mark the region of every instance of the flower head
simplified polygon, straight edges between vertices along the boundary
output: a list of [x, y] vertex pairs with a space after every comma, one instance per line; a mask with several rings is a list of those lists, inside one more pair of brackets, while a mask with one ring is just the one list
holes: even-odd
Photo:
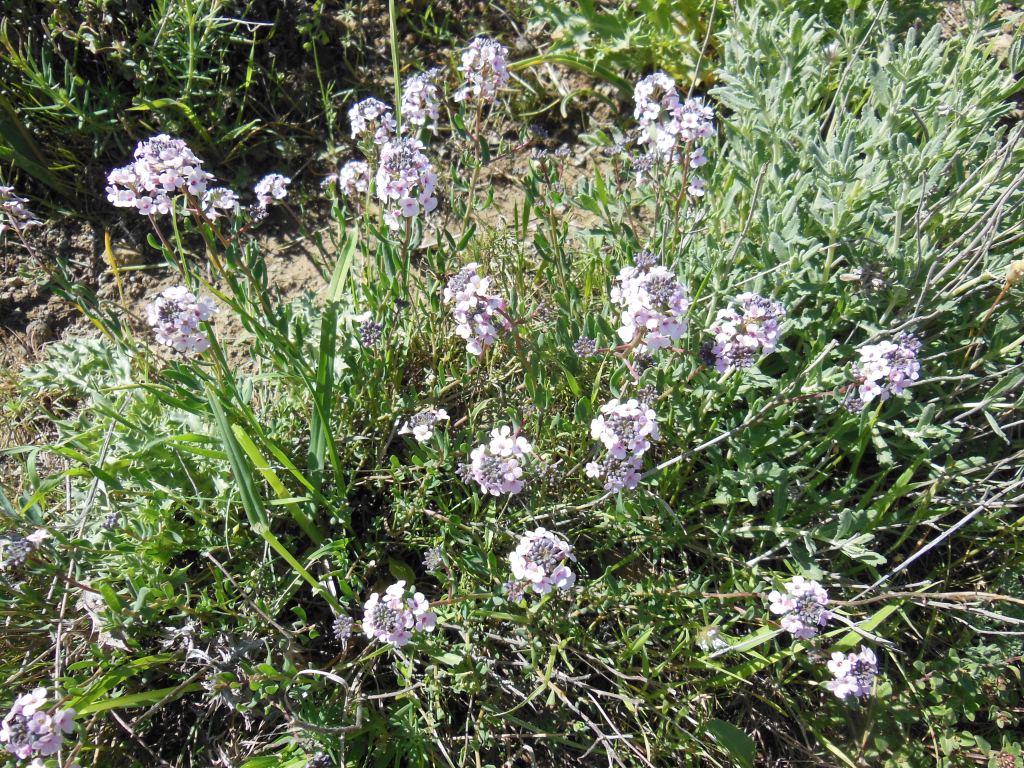
[[398, 434], [411, 434], [418, 442], [423, 443], [429, 441], [433, 435], [435, 426], [440, 422], [449, 420], [448, 413], [443, 409], [428, 408], [418, 412], [403, 423], [398, 431]]
[[489, 293], [490, 278], [482, 276], [478, 273], [479, 264], [474, 262], [467, 265], [450, 279], [443, 292], [443, 299], [446, 304], [453, 304], [453, 313], [456, 324], [456, 335], [466, 340], [466, 350], [472, 354], [480, 355], [486, 347], [492, 346], [497, 340], [499, 331], [509, 329], [512, 325], [505, 313], [506, 302], [501, 297]]
[[515, 550], [508, 556], [514, 578], [530, 587], [538, 594], [547, 594], [554, 588], [561, 590], [568, 590], [574, 585], [576, 576], [567, 564], [576, 560], [572, 546], [558, 535], [543, 528], [539, 527], [533, 531], [523, 535]]
[[201, 201], [202, 210], [208, 220], [214, 221], [227, 212], [235, 213], [239, 208], [239, 199], [237, 194], [229, 188], [222, 187], [208, 189], [203, 195]]
[[586, 336], [580, 336], [576, 343], [574, 344], [573, 349], [576, 355], [582, 358], [588, 358], [597, 355], [597, 344], [595, 340]]
[[28, 201], [14, 193], [14, 187], [0, 185], [0, 234], [9, 229], [13, 229], [18, 232], [22, 232], [29, 227], [41, 224], [40, 220], [34, 216], [27, 206]]
[[217, 308], [209, 298], [199, 298], [184, 286], [174, 286], [163, 291], [147, 308], [147, 320], [154, 329], [157, 342], [172, 347], [177, 351], [183, 353], [202, 352], [209, 348], [210, 344], [205, 332], [199, 327], [199, 323], [209, 321]]
[[401, 114], [403, 119], [412, 125], [427, 126], [431, 132], [436, 134], [440, 100], [439, 90], [436, 84], [436, 79], [440, 73], [439, 69], [435, 68], [411, 77], [403, 84]]
[[690, 300], [685, 288], [667, 268], [662, 266], [647, 266], [652, 259], [645, 254], [641, 254], [637, 266], [622, 268], [611, 291], [611, 301], [621, 307], [621, 325], [617, 332], [624, 343], [631, 343], [639, 335], [643, 338], [638, 348], [641, 353], [668, 347], [686, 332], [688, 325], [685, 317], [690, 305]]
[[507, 63], [507, 49], [496, 41], [486, 37], [476, 37], [462, 53], [459, 69], [465, 77], [465, 85], [454, 94], [455, 101], [474, 99], [484, 102], [492, 102], [496, 100], [498, 91], [507, 85], [509, 78]]
[[870, 648], [865, 647], [858, 653], [852, 653], [844, 654], [840, 652], [834, 652], [826, 664], [834, 679], [825, 684], [838, 698], [845, 700], [850, 697], [860, 698], [870, 695], [877, 672], [877, 660]]
[[828, 594], [818, 582], [805, 579], [801, 576], [796, 576], [786, 585], [784, 593], [774, 590], [769, 593], [770, 608], [771, 612], [781, 616], [780, 622], [783, 629], [789, 632], [796, 638], [809, 639], [816, 635], [819, 628], [826, 625], [832, 615], [826, 607], [829, 601]]
[[743, 368], [752, 366], [757, 356], [775, 351], [780, 334], [779, 327], [787, 312], [782, 304], [753, 293], [742, 293], [736, 297], [737, 307], [731, 305], [718, 311], [717, 318], [709, 329], [716, 339], [712, 348], [716, 370], [722, 373], [731, 367]]
[[373, 593], [364, 605], [363, 631], [369, 639], [382, 641], [397, 647], [404, 646], [411, 638], [414, 631], [432, 632], [436, 625], [436, 615], [430, 611], [429, 603], [421, 592], [417, 592], [412, 588], [406, 589], [404, 579], [388, 587], [384, 594]]
[[354, 198], [363, 196], [369, 188], [370, 180], [369, 166], [365, 161], [355, 160], [350, 160], [340, 167], [336, 177], [339, 192], [345, 196]]
[[518, 494], [524, 487], [522, 461], [526, 455], [532, 452], [532, 446], [527, 439], [513, 432], [509, 425], [493, 429], [489, 443], [479, 445], [472, 451], [469, 472], [472, 479], [476, 481], [484, 493], [497, 496], [503, 494]]
[[60, 709], [48, 706], [49, 700], [46, 688], [37, 688], [18, 697], [0, 725], [0, 740], [7, 752], [22, 760], [34, 757], [38, 759], [56, 754], [63, 742], [65, 735], [74, 731], [75, 710], [71, 709]]
[[637, 399], [631, 399], [625, 402], [613, 399], [601, 407], [601, 414], [591, 421], [591, 434], [594, 439], [601, 441], [608, 452], [613, 458], [622, 460], [629, 456], [639, 457], [651, 446], [651, 441], [659, 438], [656, 413], [652, 409], [643, 405]]
[[891, 341], [885, 340], [877, 344], [865, 345], [859, 349], [860, 358], [859, 363], [853, 366], [853, 374], [857, 382], [857, 395], [848, 399], [847, 407], [855, 412], [877, 397], [884, 401], [895, 395], [901, 394], [911, 382], [919, 379], [921, 368], [917, 356], [921, 346], [920, 340], [912, 334], [900, 333]]
[[184, 193], [201, 199], [207, 188], [207, 183], [215, 178], [202, 168], [202, 161], [198, 159], [184, 141], [161, 134], [139, 143], [134, 152], [134, 160], [131, 164], [112, 170], [108, 175], [107, 198], [116, 207], [134, 208], [142, 215], [166, 214], [172, 210], [172, 195]]
[[254, 191], [258, 201], [261, 206], [266, 207], [287, 197], [288, 192], [287, 188], [291, 181], [291, 179], [280, 174], [273, 173], [263, 177], [254, 187]]
[[414, 218], [421, 213], [429, 213], [437, 207], [438, 201], [434, 194], [438, 179], [429, 160], [423, 152], [423, 144], [415, 138], [397, 138], [383, 142], [381, 147], [379, 167], [376, 174], [376, 193], [384, 208], [384, 220], [392, 230], [400, 229], [402, 220]]
[[356, 140], [369, 135], [376, 144], [383, 144], [395, 134], [396, 124], [391, 107], [377, 99], [371, 97], [363, 100], [351, 107], [348, 114], [351, 126], [351, 137]]

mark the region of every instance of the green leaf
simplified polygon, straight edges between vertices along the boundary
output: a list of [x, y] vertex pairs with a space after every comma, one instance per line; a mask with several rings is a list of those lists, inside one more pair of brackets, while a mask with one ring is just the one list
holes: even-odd
[[756, 746], [753, 740], [744, 732], [730, 723], [716, 719], [707, 722], [706, 729], [730, 755], [740, 768], [753, 768], [756, 751]]

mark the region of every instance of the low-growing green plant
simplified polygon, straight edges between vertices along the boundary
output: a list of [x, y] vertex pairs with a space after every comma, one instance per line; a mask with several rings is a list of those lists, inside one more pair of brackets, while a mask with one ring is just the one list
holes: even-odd
[[[512, 78], [504, 46], [480, 37], [461, 50], [457, 69], [399, 83], [393, 103], [363, 99], [348, 114], [361, 153], [325, 181], [332, 225], [307, 233], [322, 281], [291, 301], [278, 297], [256, 235], [268, 215], [308, 226], [280, 173], [263, 178], [250, 198], [209, 183], [226, 172], [180, 139], [149, 137], [109, 177], [109, 200], [129, 216], [144, 215], [169, 275], [144, 312], [82, 292], [54, 265], [54, 287], [80, 306], [104, 336], [55, 344], [23, 375], [23, 397], [36, 397], [57, 437], [12, 451], [21, 471], [0, 509], [6, 517], [3, 655], [11, 708], [0, 743], [63, 765], [591, 765], [1020, 765], [1022, 573], [1020, 428], [1023, 127], [1008, 120], [1022, 65], [1019, 39], [1001, 69], [987, 49], [986, 12], [959, 36], [895, 29], [884, 4], [832, 21], [781, 2], [735, 12], [724, 32], [719, 87], [697, 99], [662, 71], [635, 84], [636, 120], [594, 126], [571, 148], [506, 125]], [[7, 233], [26, 248], [24, 205], [6, 190]], [[493, 171], [508, 161], [523, 171], [508, 185]]]

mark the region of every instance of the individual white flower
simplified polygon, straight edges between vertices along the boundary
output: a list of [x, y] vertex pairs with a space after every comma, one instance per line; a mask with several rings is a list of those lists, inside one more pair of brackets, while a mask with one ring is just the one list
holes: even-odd
[[567, 563], [576, 561], [572, 546], [556, 534], [540, 527], [523, 535], [515, 550], [508, 556], [513, 576], [517, 580], [525, 583], [538, 594], [546, 594], [556, 588], [563, 591], [570, 589], [575, 584], [576, 576]]
[[796, 576], [786, 585], [784, 593], [773, 589], [769, 594], [770, 608], [771, 612], [781, 616], [780, 622], [783, 629], [800, 639], [809, 639], [815, 637], [820, 627], [826, 626], [832, 615], [827, 607], [829, 600], [826, 590], [816, 581], [808, 580], [801, 576]]

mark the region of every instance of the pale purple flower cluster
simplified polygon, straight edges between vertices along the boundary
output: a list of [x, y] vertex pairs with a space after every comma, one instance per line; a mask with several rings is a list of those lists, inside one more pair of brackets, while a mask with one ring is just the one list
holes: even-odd
[[827, 688], [833, 692], [837, 697], [844, 700], [850, 697], [860, 698], [870, 695], [877, 672], [877, 662], [874, 652], [869, 648], [865, 647], [858, 653], [844, 654], [840, 652], [834, 652], [827, 664], [829, 671], [833, 674], [834, 679], [826, 683]]
[[[436, 615], [430, 611], [430, 604], [421, 592], [416, 592], [414, 587], [406, 588], [404, 579], [388, 587], [383, 596], [374, 591], [364, 605], [363, 631], [370, 640], [379, 640], [397, 647], [403, 646], [409, 642], [414, 631], [432, 632], [436, 625]], [[407, 596], [407, 592], [412, 592], [412, 596]]]
[[509, 556], [510, 565], [514, 579], [519, 583], [532, 589], [536, 594], [547, 594], [554, 588], [561, 590], [568, 590], [575, 584], [576, 576], [566, 563], [576, 561], [572, 546], [556, 534], [541, 527], [522, 536], [516, 548]]
[[709, 329], [716, 339], [712, 349], [715, 359], [715, 369], [722, 373], [730, 368], [744, 368], [752, 366], [756, 357], [761, 354], [769, 354], [776, 349], [780, 333], [779, 326], [787, 313], [782, 304], [753, 293], [741, 293], [735, 300], [739, 305], [738, 309], [732, 305], [718, 311], [717, 318]]
[[266, 207], [287, 197], [288, 192], [287, 188], [291, 181], [290, 178], [277, 173], [272, 173], [265, 176], [255, 185], [254, 192], [257, 198], [259, 205]]
[[176, 351], [185, 353], [206, 351], [210, 345], [205, 333], [198, 325], [202, 322], [208, 321], [217, 309], [211, 299], [205, 297], [199, 298], [184, 286], [174, 286], [163, 291], [147, 308], [147, 320], [154, 329], [157, 341], [162, 344], [173, 347]]
[[409, 78], [403, 85], [401, 105], [401, 113], [403, 120], [413, 125], [422, 126], [427, 126], [430, 131], [436, 135], [440, 101], [440, 92], [435, 82], [441, 70], [435, 68]]
[[427, 442], [433, 436], [435, 426], [440, 422], [449, 420], [449, 416], [445, 409], [428, 408], [418, 412], [403, 423], [397, 434], [410, 434], [420, 443]]
[[525, 456], [532, 452], [532, 445], [508, 425], [492, 429], [490, 443], [478, 445], [472, 452], [468, 471], [471, 478], [477, 482], [486, 495], [518, 494], [524, 487], [522, 462]]
[[18, 697], [0, 725], [0, 740], [7, 752], [22, 760], [34, 757], [38, 759], [56, 754], [62, 745], [65, 735], [72, 733], [75, 727], [74, 719], [76, 714], [73, 709], [60, 709], [48, 706], [48, 696], [46, 688], [38, 688]]
[[107, 198], [116, 207], [135, 208], [141, 215], [164, 214], [171, 212], [173, 195], [184, 192], [200, 199], [206, 191], [207, 185], [214, 177], [202, 169], [202, 161], [198, 159], [184, 141], [162, 134], [139, 143], [134, 153], [135, 160], [129, 165], [112, 170], [108, 175]]
[[474, 99], [484, 102], [494, 102], [500, 89], [507, 85], [509, 78], [507, 59], [507, 49], [495, 40], [485, 37], [476, 37], [462, 54], [460, 68], [465, 78], [465, 85], [454, 94], [455, 101]]
[[[700, 98], [691, 98], [681, 101], [674, 80], [663, 72], [657, 72], [638, 81], [634, 91], [635, 108], [634, 113], [639, 125], [637, 140], [638, 145], [647, 147], [648, 158], [653, 161], [687, 162], [691, 169], [698, 168], [707, 162], [703, 148], [695, 145], [699, 141], [715, 135], [714, 110]], [[688, 190], [691, 195], [704, 196], [704, 183], [702, 179], [691, 174]], [[637, 171], [640, 180], [649, 172], [649, 167], [639, 167]]]
[[349, 197], [361, 197], [368, 191], [370, 182], [370, 172], [368, 164], [364, 161], [358, 160], [350, 160], [341, 166], [336, 176], [339, 192]]
[[900, 395], [911, 382], [919, 379], [921, 367], [917, 357], [921, 344], [920, 340], [912, 334], [900, 332], [893, 341], [884, 340], [877, 344], [865, 345], [859, 349], [860, 358], [859, 363], [853, 365], [852, 373], [859, 384], [857, 388], [857, 396], [848, 400], [847, 407], [856, 412], [877, 397], [884, 401], [895, 395]]
[[602, 443], [608, 454], [600, 461], [591, 461], [586, 466], [586, 474], [593, 478], [604, 478], [606, 490], [634, 489], [639, 482], [643, 455], [654, 440], [660, 437], [655, 411], [634, 398], [624, 402], [614, 399], [601, 407], [601, 414], [591, 421], [591, 436]]
[[489, 293], [490, 278], [478, 274], [479, 263], [471, 262], [450, 279], [443, 293], [444, 303], [454, 305], [454, 318], [456, 322], [456, 335], [466, 340], [466, 350], [474, 355], [481, 355], [484, 349], [496, 342], [499, 330], [506, 330], [512, 326], [505, 312], [506, 303], [501, 297]]
[[621, 324], [617, 333], [624, 343], [630, 343], [641, 333], [642, 341], [637, 348], [641, 353], [669, 347], [685, 333], [688, 326], [685, 317], [690, 305], [690, 300], [685, 288], [665, 266], [648, 266], [645, 258], [640, 265], [622, 268], [611, 291], [611, 301], [621, 307]]
[[773, 589], [769, 594], [770, 608], [771, 612], [781, 616], [780, 622], [783, 629], [799, 639], [810, 639], [817, 634], [819, 627], [825, 626], [831, 618], [832, 614], [827, 608], [829, 600], [826, 590], [816, 581], [808, 580], [801, 576], [796, 576], [786, 585], [784, 593]]
[[22, 232], [29, 227], [38, 225], [42, 223], [31, 213], [27, 206], [28, 200], [15, 194], [13, 187], [0, 185], [0, 223], [0, 234], [9, 229], [13, 229], [18, 232]]
[[429, 213], [437, 207], [438, 202], [434, 194], [437, 182], [437, 176], [423, 150], [424, 146], [419, 140], [412, 138], [397, 138], [383, 143], [380, 154], [380, 164], [376, 174], [376, 193], [384, 207], [384, 220], [392, 230], [400, 229], [402, 219], [411, 219], [422, 212]]
[[351, 138], [356, 139], [366, 136], [372, 137], [375, 144], [383, 144], [395, 134], [396, 124], [391, 107], [376, 98], [370, 97], [355, 104], [348, 112], [351, 126]]
[[231, 189], [224, 187], [210, 188], [202, 195], [201, 205], [203, 213], [208, 220], [215, 221], [227, 212], [235, 213], [239, 208], [239, 199], [237, 194]]

